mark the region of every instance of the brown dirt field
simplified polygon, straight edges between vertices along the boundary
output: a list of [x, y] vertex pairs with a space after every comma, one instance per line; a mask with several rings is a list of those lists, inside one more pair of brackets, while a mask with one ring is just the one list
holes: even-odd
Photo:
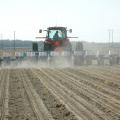
[[0, 69], [0, 120], [120, 120], [120, 66], [81, 66], [83, 67], [75, 68], [41, 68], [37, 69], [33, 68], [23, 69], [25, 68], [11, 69]]

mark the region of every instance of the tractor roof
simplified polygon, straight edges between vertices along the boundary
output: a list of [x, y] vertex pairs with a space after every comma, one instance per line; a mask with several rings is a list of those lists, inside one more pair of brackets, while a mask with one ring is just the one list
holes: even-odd
[[56, 26], [54, 27], [48, 27], [48, 29], [65, 29], [66, 31], [67, 27], [60, 27]]

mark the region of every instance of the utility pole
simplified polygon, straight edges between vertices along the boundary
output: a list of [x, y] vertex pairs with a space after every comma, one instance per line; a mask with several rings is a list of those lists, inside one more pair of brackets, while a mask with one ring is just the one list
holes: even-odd
[[113, 40], [114, 42], [113, 36], [114, 30], [112, 29], [110, 29], [108, 30], [109, 34], [109, 48], [111, 43], [111, 48], [113, 45]]
[[3, 49], [3, 36], [4, 35], [0, 34], [1, 45], [1, 49]]
[[1, 33], [0, 35], [1, 45], [2, 57], [3, 55], [3, 47], [4, 49], [3, 44], [3, 34]]
[[113, 41], [114, 43], [113, 38], [113, 34], [114, 30], [112, 28], [112, 47], [113, 45]]
[[110, 28], [108, 31], [109, 37], [108, 35], [109, 39], [108, 41], [109, 45], [109, 49], [110, 47], [110, 36], [111, 38], [110, 32]]
[[16, 44], [15, 45], [16, 35], [16, 31], [14, 31], [14, 56], [15, 56]]
[[15, 49], [15, 40], [16, 38], [15, 39], [16, 35], [15, 37], [16, 31], [14, 31], [14, 51]]

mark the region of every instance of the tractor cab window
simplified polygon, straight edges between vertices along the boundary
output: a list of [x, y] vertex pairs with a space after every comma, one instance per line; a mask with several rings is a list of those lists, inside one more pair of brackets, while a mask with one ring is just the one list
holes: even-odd
[[65, 31], [57, 29], [52, 29], [48, 31], [48, 33], [47, 37], [50, 39], [54, 40], [58, 40], [65, 39], [66, 36]]

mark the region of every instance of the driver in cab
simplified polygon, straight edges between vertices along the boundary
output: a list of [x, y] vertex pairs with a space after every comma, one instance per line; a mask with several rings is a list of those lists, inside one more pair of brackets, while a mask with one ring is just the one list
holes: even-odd
[[59, 38], [58, 32], [57, 30], [53, 37], [54, 40], [58, 40]]

